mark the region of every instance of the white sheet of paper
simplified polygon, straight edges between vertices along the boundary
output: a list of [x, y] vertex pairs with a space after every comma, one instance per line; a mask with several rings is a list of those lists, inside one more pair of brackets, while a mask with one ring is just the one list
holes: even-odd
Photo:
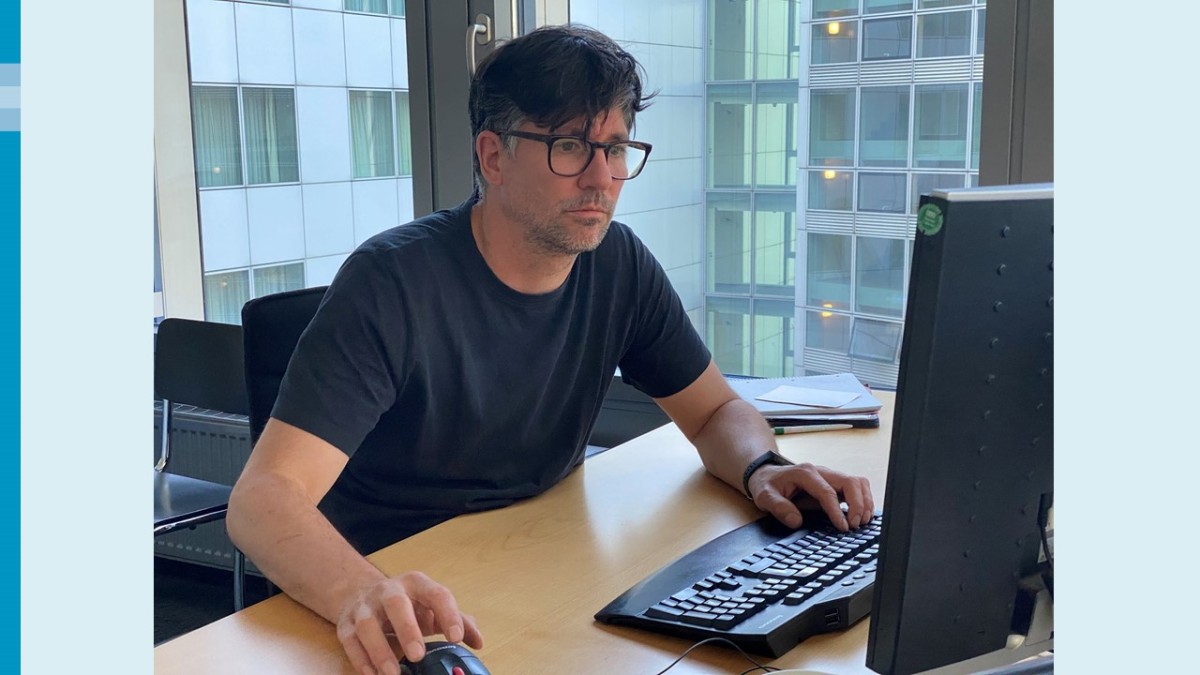
[[782, 385], [755, 398], [761, 400], [799, 405], [830, 408], [836, 408], [841, 407], [859, 397], [859, 394], [851, 392], [841, 392]]

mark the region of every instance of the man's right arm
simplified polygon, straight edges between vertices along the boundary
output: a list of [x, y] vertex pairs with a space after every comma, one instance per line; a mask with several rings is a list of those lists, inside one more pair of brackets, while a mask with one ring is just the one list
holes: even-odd
[[226, 523], [232, 540], [281, 590], [336, 625], [338, 637], [357, 672], [398, 674], [398, 663], [384, 633], [393, 631], [408, 659], [420, 659], [424, 652], [423, 635], [442, 634], [452, 641], [464, 641], [472, 647], [482, 648], [482, 638], [472, 617], [460, 613], [451, 592], [417, 571], [389, 578], [353, 549], [316, 507], [347, 464], [347, 456], [331, 444], [306, 431], [272, 418], [265, 428], [233, 490]]

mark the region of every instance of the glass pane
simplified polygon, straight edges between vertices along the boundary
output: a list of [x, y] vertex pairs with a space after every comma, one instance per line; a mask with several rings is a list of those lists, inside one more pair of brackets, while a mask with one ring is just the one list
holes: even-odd
[[753, 362], [751, 374], [760, 377], [778, 377], [792, 375], [794, 370], [793, 343], [794, 306], [791, 302], [773, 301], [755, 301], [753, 306], [752, 355]]
[[901, 17], [863, 21], [863, 60], [911, 59], [911, 17]]
[[388, 13], [388, 0], [345, 0], [344, 7], [346, 11], [353, 11], [386, 14]]
[[858, 21], [828, 22], [812, 25], [812, 49], [811, 62], [815, 65], [824, 64], [853, 62], [857, 60], [858, 48], [857, 36], [858, 28]]
[[795, 193], [781, 194], [760, 194], [755, 196], [754, 278], [756, 294], [771, 295], [793, 298], [795, 282], [795, 221], [796, 197]]
[[396, 129], [398, 144], [397, 160], [398, 176], [412, 176], [412, 144], [409, 107], [409, 91], [399, 91], [395, 93], [396, 111]]
[[975, 53], [978, 54], [985, 54], [984, 49], [986, 29], [986, 9], [981, 9], [976, 12], [978, 17], [977, 24], [977, 39]]
[[910, 213], [916, 213], [920, 204], [920, 196], [929, 194], [935, 190], [949, 188], [963, 188], [963, 175], [955, 173], [913, 173], [912, 178], [912, 192], [909, 210]]
[[894, 363], [898, 357], [898, 351], [902, 324], [857, 318], [854, 323], [849, 352], [852, 357]]
[[390, 92], [378, 91], [353, 91], [349, 91], [349, 106], [351, 133], [351, 146], [354, 178], [359, 178], [395, 175], [392, 109]]
[[756, 164], [756, 185], [762, 187], [795, 187], [798, 167], [797, 152], [797, 114], [799, 90], [797, 82], [783, 83], [758, 84], [755, 110], [756, 134], [755, 160]]
[[931, 9], [967, 5], [971, 4], [972, 0], [918, 0], [918, 9]]
[[821, 171], [809, 171], [808, 209], [819, 210], [830, 210], [851, 211], [852, 207], [853, 173], [829, 169]]
[[911, 11], [913, 7], [913, 0], [864, 0], [864, 13], [868, 14], [903, 11]]
[[918, 15], [917, 58], [945, 57], [966, 55], [970, 53], [971, 23], [971, 11]]
[[236, 87], [210, 87], [198, 86], [192, 88], [192, 106], [197, 184], [199, 188], [238, 185], [242, 184], [240, 131], [238, 121], [238, 103]]
[[299, 180], [294, 90], [278, 88], [247, 88], [243, 89], [243, 104], [245, 121], [247, 184], [294, 182]]
[[739, 85], [710, 85], [708, 91], [708, 187], [749, 187], [751, 166], [751, 84]]
[[404, 17], [406, 16], [405, 0], [391, 0], [391, 13], [393, 16]]
[[982, 83], [978, 82], [973, 84], [973, 105], [971, 149], [971, 159], [970, 168], [977, 171], [979, 167], [981, 123], [982, 100]]
[[864, 87], [861, 91], [862, 100], [860, 118], [859, 164], [863, 166], [905, 167], [908, 163], [909, 113], [909, 86], [892, 86], [888, 87]]
[[811, 90], [809, 164], [816, 166], [849, 166], [853, 164], [854, 150], [855, 91], [851, 89], [839, 89], [835, 90]]
[[749, 299], [717, 298], [709, 297], [706, 303], [706, 341], [715, 361], [724, 374], [749, 375], [751, 370], [749, 361], [751, 340], [750, 331], [750, 303]]
[[849, 16], [858, 14], [858, 0], [813, 0], [812, 19]]
[[968, 84], [920, 85], [916, 87], [914, 158], [914, 165], [920, 167], [964, 168], [967, 160], [967, 100]]
[[280, 292], [305, 288], [305, 270], [304, 263], [294, 263], [253, 269], [253, 293], [255, 298]]
[[856, 283], [856, 311], [865, 313], [901, 317], [904, 298], [904, 274], [906, 245], [904, 240], [867, 237], [857, 237]]
[[798, 77], [800, 37], [800, 3], [796, 0], [758, 0], [757, 68], [756, 72], [758, 80], [779, 79], [788, 79]]
[[841, 354], [846, 354], [849, 348], [850, 320], [849, 316], [826, 311], [815, 312], [811, 311], [806, 314], [806, 347], [834, 352]]
[[204, 275], [205, 319], [209, 321], [240, 325], [242, 306], [250, 299], [249, 290], [249, 276], [246, 270], [208, 274]]
[[807, 269], [807, 305], [818, 308], [849, 310], [851, 294], [851, 240], [850, 236], [815, 233], [808, 233]]
[[708, 226], [708, 291], [724, 293], [750, 294], [751, 261], [750, 256], [752, 244], [750, 195], [746, 194], [714, 194], [707, 196]]
[[753, 24], [752, 20], [754, 3], [747, 0], [709, 0], [709, 30], [708, 69], [710, 80], [752, 80], [753, 42]]
[[907, 175], [902, 173], [859, 173], [858, 206], [859, 211], [894, 213], [905, 213], [907, 192], [906, 194]]

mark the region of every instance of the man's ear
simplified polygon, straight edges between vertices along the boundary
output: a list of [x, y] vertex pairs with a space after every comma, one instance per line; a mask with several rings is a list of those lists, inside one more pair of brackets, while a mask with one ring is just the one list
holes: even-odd
[[475, 151], [479, 160], [482, 174], [488, 185], [499, 185], [503, 183], [500, 165], [502, 157], [506, 149], [500, 136], [491, 131], [481, 131], [475, 140]]

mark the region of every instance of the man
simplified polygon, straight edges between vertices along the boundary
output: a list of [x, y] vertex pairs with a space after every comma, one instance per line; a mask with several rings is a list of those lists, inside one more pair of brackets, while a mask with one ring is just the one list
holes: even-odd
[[552, 487], [577, 466], [614, 370], [655, 399], [696, 447], [707, 470], [792, 527], [800, 526], [799, 502], [821, 507], [843, 531], [868, 521], [874, 508], [867, 480], [813, 465], [784, 466], [760, 460], [776, 446], [759, 413], [730, 390], [692, 326], [660, 266], [625, 225], [610, 221], [623, 183], [639, 173], [651, 146], [630, 139], [635, 115], [647, 106], [636, 61], [610, 39], [588, 28], [542, 28], [506, 44], [482, 62], [471, 84], [470, 107], [475, 157], [476, 196], [459, 206], [377, 235], [363, 244], [344, 264], [294, 355], [271, 417], [231, 497], [228, 528], [236, 544], [284, 591], [333, 623], [354, 669], [366, 673], [399, 672], [384, 632], [393, 631], [407, 658], [424, 655], [423, 635], [440, 634], [479, 649], [483, 638], [474, 618], [460, 611], [450, 591], [416, 570], [389, 579], [362, 556], [457, 514], [502, 506]]

